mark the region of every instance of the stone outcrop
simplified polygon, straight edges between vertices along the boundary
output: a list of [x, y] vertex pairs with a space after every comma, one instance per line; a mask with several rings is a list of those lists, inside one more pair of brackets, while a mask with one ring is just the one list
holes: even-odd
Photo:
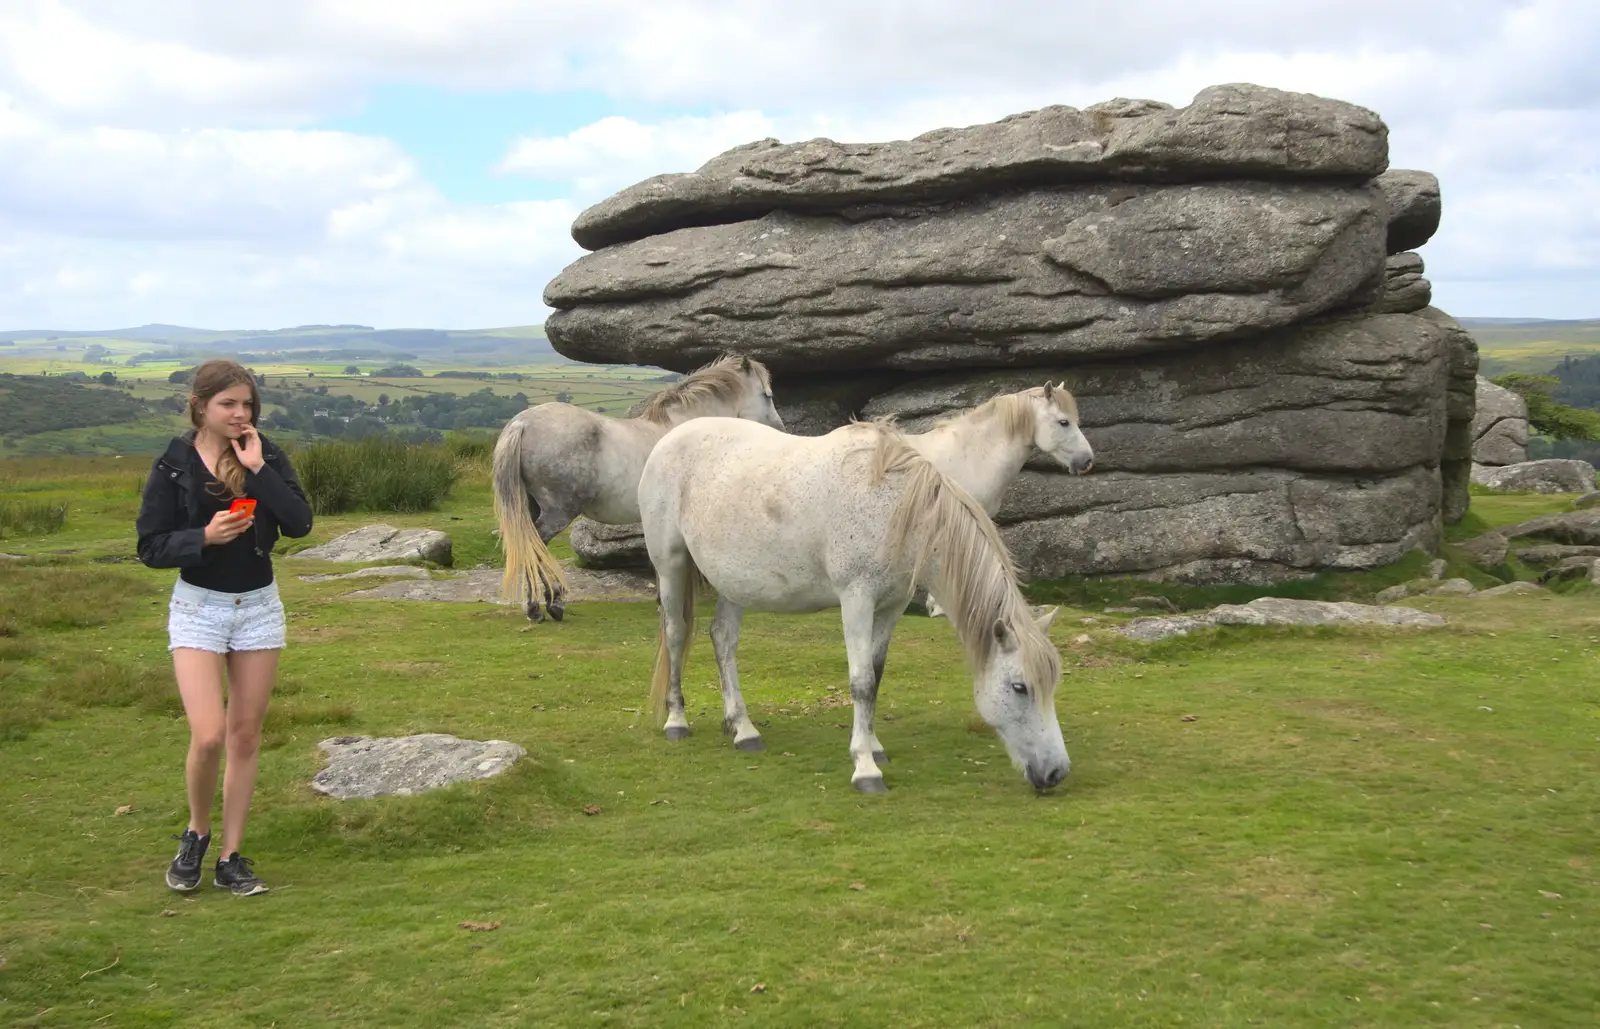
[[[618, 193], [580, 215], [573, 236], [590, 250], [546, 286], [547, 332], [557, 351], [580, 360], [645, 363], [687, 372], [726, 349], [751, 354], [773, 368], [779, 409], [790, 432], [819, 435], [857, 416], [895, 415], [910, 432], [1001, 393], [1064, 379], [1078, 397], [1083, 427], [1096, 451], [1095, 474], [1072, 480], [1036, 457], [1008, 493], [996, 519], [1028, 576], [1117, 573], [1190, 581], [1258, 581], [1393, 562], [1411, 548], [1437, 549], [1443, 525], [1467, 510], [1479, 355], [1471, 336], [1432, 301], [1420, 254], [1441, 218], [1439, 182], [1427, 172], [1387, 169], [1387, 129], [1373, 112], [1334, 100], [1232, 84], [1205, 90], [1182, 110], [1152, 101], [1116, 100], [1080, 111], [1060, 106], [893, 143], [757, 142], [724, 153], [693, 173], [659, 176]], [[595, 567], [647, 567], [637, 528], [579, 522], [571, 532], [575, 552]]]
[[1472, 459], [1475, 464], [1494, 467], [1518, 464], [1526, 461], [1530, 429], [1526, 402], [1520, 395], [1481, 376], [1475, 378], [1476, 408], [1472, 423]]
[[1405, 607], [1367, 605], [1350, 602], [1331, 602], [1272, 597], [1263, 597], [1243, 605], [1222, 605], [1201, 614], [1151, 617], [1134, 619], [1117, 628], [1121, 634], [1135, 640], [1150, 642], [1187, 634], [1196, 629], [1227, 625], [1238, 626], [1287, 626], [1366, 625], [1397, 627], [1439, 627], [1446, 623], [1442, 616]]
[[1524, 491], [1544, 494], [1583, 493], [1594, 491], [1596, 484], [1596, 471], [1589, 462], [1571, 459], [1544, 459], [1496, 467], [1488, 466], [1475, 466], [1472, 472], [1472, 481], [1491, 489], [1503, 491]]

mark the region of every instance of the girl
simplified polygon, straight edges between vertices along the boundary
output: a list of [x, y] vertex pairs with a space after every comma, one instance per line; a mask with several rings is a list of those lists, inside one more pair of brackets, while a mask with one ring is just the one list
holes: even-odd
[[[280, 532], [298, 539], [312, 529], [312, 512], [285, 454], [255, 430], [261, 407], [255, 381], [249, 370], [230, 360], [209, 360], [196, 369], [188, 406], [194, 430], [177, 437], [153, 464], [136, 524], [139, 556], [149, 568], [180, 568], [169, 608], [169, 648], [191, 735], [186, 765], [189, 823], [165, 878], [170, 889], [189, 892], [200, 884], [203, 858], [210, 842], [212, 809], [220, 762], [226, 750], [222, 843], [213, 884], [245, 897], [268, 890], [239, 852], [256, 778], [259, 741], [285, 638], [285, 617], [269, 559]], [[229, 511], [236, 497], [256, 500], [253, 510]], [[225, 666], [228, 682], [226, 707], [222, 683]]]

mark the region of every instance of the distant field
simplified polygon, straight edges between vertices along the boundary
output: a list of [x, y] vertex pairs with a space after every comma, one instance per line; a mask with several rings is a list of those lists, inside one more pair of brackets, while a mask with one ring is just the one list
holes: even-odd
[[1499, 324], [1464, 319], [1463, 323], [1480, 345], [1480, 373], [1491, 378], [1508, 372], [1541, 373], [1549, 371], [1565, 356], [1583, 357], [1600, 353], [1600, 321], [1546, 322]]

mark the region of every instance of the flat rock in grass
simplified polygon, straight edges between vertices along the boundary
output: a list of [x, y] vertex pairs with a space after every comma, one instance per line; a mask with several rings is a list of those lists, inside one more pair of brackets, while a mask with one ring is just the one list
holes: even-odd
[[1500, 532], [1488, 532], [1460, 545], [1459, 549], [1475, 564], [1489, 568], [1496, 567], [1505, 561], [1508, 549], [1508, 541], [1506, 536]]
[[1572, 558], [1600, 558], [1600, 546], [1581, 546], [1553, 544], [1519, 548], [1514, 551], [1516, 557], [1526, 564], [1542, 566], [1557, 564]]
[[1600, 503], [1600, 491], [1591, 491], [1580, 496], [1574, 500], [1574, 506], [1578, 509], [1585, 509], [1593, 507]]
[[1468, 596], [1475, 592], [1476, 588], [1469, 580], [1462, 578], [1454, 578], [1442, 582], [1427, 591], [1427, 595], [1438, 596]]
[[297, 576], [301, 581], [316, 582], [357, 578], [384, 577], [419, 579], [427, 579], [431, 577], [427, 569], [412, 565], [394, 565], [364, 568], [352, 572], [303, 575]]
[[0, 553], [0, 560], [23, 560], [26, 558], [22, 555], [18, 555], [6, 553]]
[[1536, 517], [1509, 527], [1499, 528], [1498, 533], [1507, 539], [1541, 536], [1562, 544], [1578, 546], [1600, 546], [1600, 508], [1580, 511], [1566, 512]]
[[1369, 605], [1350, 602], [1331, 602], [1272, 597], [1262, 597], [1243, 605], [1222, 605], [1212, 610], [1208, 616], [1218, 625], [1251, 625], [1255, 626], [1353, 624], [1404, 626], [1408, 625], [1437, 627], [1446, 623], [1442, 616], [1404, 607]]
[[1547, 592], [1543, 587], [1531, 582], [1523, 581], [1517, 581], [1473, 593], [1472, 598], [1485, 598], [1512, 595], [1521, 595]]
[[1243, 605], [1222, 605], [1202, 614], [1164, 618], [1147, 618], [1135, 619], [1118, 628], [1122, 634], [1134, 639], [1149, 642], [1187, 633], [1193, 629], [1218, 625], [1266, 626], [1349, 624], [1436, 627], [1446, 623], [1442, 616], [1403, 607], [1367, 605], [1349, 602], [1330, 602], [1264, 597]]
[[[397, 581], [347, 594], [349, 598], [415, 600], [426, 601], [510, 603], [502, 594], [502, 569], [491, 568], [460, 572], [445, 578], [413, 581]], [[571, 588], [567, 596], [568, 604], [587, 601], [639, 601], [656, 599], [654, 579], [626, 569], [600, 570], [580, 568], [568, 561], [564, 563]]]
[[1539, 578], [1542, 583], [1580, 579], [1586, 579], [1591, 582], [1600, 582], [1600, 560], [1590, 557], [1576, 556], [1563, 559], [1544, 571]]
[[506, 771], [527, 753], [523, 747], [503, 740], [475, 741], [444, 734], [430, 733], [397, 738], [355, 736], [328, 738], [318, 744], [330, 762], [312, 779], [313, 790], [340, 799], [417, 794], [454, 783], [496, 776]]
[[349, 532], [321, 545], [294, 553], [291, 557], [336, 562], [359, 563], [382, 561], [424, 561], [449, 566], [453, 560], [451, 539], [445, 532], [429, 529], [400, 529], [380, 522]]

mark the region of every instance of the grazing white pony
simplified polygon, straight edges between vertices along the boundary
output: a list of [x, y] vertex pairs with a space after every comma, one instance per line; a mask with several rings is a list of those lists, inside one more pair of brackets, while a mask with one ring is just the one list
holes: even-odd
[[[1094, 452], [1080, 428], [1076, 401], [1064, 384], [1048, 384], [995, 397], [959, 415], [941, 420], [926, 432], [905, 435], [905, 440], [933, 463], [939, 470], [965, 488], [991, 518], [998, 513], [1005, 491], [1018, 476], [1035, 446], [1072, 476], [1086, 474], [1094, 465]], [[944, 614], [935, 599], [926, 606], [930, 617]]]
[[684, 654], [693, 630], [696, 581], [703, 576], [720, 598], [711, 632], [722, 685], [725, 727], [741, 750], [765, 747], [741, 696], [735, 658], [744, 609], [796, 613], [841, 608], [855, 718], [850, 743], [853, 787], [866, 793], [886, 790], [879, 764], [886, 759], [874, 730], [874, 708], [891, 634], [917, 582], [924, 582], [945, 607], [972, 671], [975, 707], [1037, 790], [1053, 787], [1067, 775], [1070, 765], [1053, 703], [1061, 673], [1059, 653], [1045, 634], [1055, 610], [1036, 621], [1018, 588], [1015, 568], [994, 524], [978, 503], [886, 424], [856, 422], [819, 437], [792, 436], [749, 421], [705, 417], [675, 427], [653, 449], [639, 481], [639, 504], [648, 553], [657, 574], [662, 623], [651, 698], [659, 715], [664, 706], [668, 740], [689, 735], [681, 687]]
[[521, 602], [528, 620], [541, 622], [540, 595], [553, 619], [563, 619], [569, 580], [546, 544], [581, 514], [604, 524], [638, 523], [637, 486], [648, 453], [669, 429], [687, 420], [711, 415], [750, 419], [780, 430], [784, 427], [775, 407], [769, 369], [750, 358], [727, 354], [650, 396], [638, 418], [614, 418], [565, 403], [545, 403], [525, 409], [509, 420], [499, 435], [493, 457], [493, 505], [507, 559], [502, 586], [507, 597]]

